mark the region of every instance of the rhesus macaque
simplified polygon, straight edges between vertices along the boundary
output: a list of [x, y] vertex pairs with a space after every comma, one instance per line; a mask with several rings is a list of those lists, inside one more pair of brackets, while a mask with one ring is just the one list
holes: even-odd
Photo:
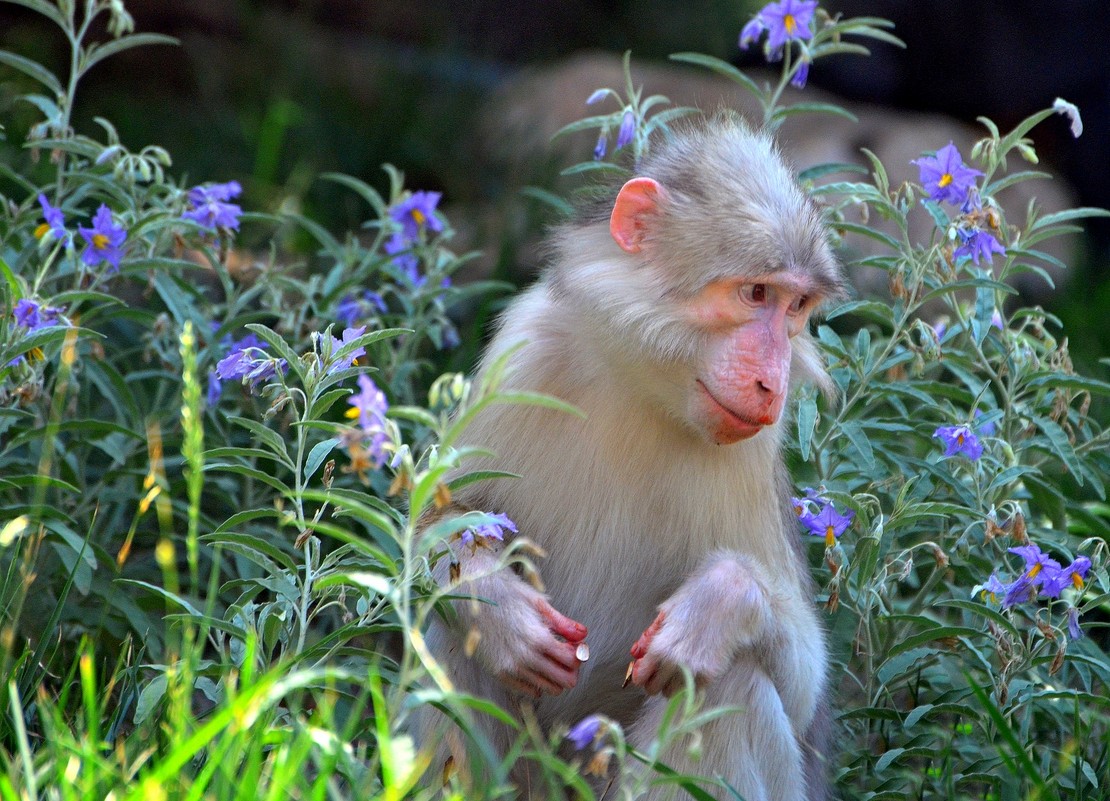
[[[499, 542], [451, 543], [458, 564], [449, 572], [446, 557], [437, 566], [438, 579], [486, 602], [455, 602], [456, 620], [433, 624], [428, 641], [460, 687], [516, 711], [530, 705], [541, 726], [570, 725], [595, 712], [621, 721], [634, 745], [651, 741], [670, 695], [682, 688], [687, 668], [709, 706], [739, 707], [703, 729], [699, 760], [678, 745], [663, 760], [680, 772], [722, 777], [749, 801], [795, 801], [825, 797], [820, 708], [826, 685], [827, 655], [792, 512], [781, 450], [783, 411], [792, 386], [805, 381], [829, 384], [806, 324], [814, 309], [841, 292], [842, 281], [817, 207], [799, 188], [768, 138], [727, 115], [659, 140], [634, 177], [553, 234], [550, 267], [540, 282], [510, 305], [484, 358], [487, 365], [513, 347], [504, 388], [545, 393], [575, 404], [587, 418], [535, 406], [497, 405], [480, 414], [466, 436], [495, 455], [470, 468], [498, 468], [522, 476], [468, 485], [454, 497], [462, 507], [505, 514], [548, 555], [539, 562], [545, 593], [510, 568], [497, 570]], [[490, 736], [505, 748], [508, 734], [491, 728]]]

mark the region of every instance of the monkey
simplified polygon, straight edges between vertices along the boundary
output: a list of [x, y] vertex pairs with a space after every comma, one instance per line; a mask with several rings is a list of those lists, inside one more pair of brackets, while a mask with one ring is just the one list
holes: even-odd
[[[507, 515], [541, 550], [542, 591], [513, 569], [499, 567], [498, 542], [452, 543], [453, 556], [435, 565], [436, 581], [482, 602], [454, 601], [453, 621], [433, 620], [426, 641], [458, 687], [532, 717], [547, 731], [598, 712], [621, 723], [635, 747], [652, 741], [670, 698], [691, 675], [706, 705], [739, 708], [705, 725], [696, 761], [680, 744], [662, 756], [678, 772], [717, 777], [750, 801], [814, 801], [825, 797], [823, 729], [828, 657], [797, 527], [792, 520], [782, 448], [784, 416], [792, 388], [806, 382], [833, 391], [807, 322], [821, 306], [844, 295], [844, 282], [818, 206], [801, 190], [770, 137], [733, 115], [721, 113], [677, 129], [654, 144], [630, 179], [582, 205], [575, 218], [551, 232], [546, 272], [505, 309], [478, 371], [507, 358], [503, 389], [541, 392], [577, 406], [584, 418], [540, 406], [497, 404], [485, 408], [467, 429], [467, 442], [488, 450], [473, 469], [498, 469], [520, 476], [469, 484], [454, 494], [457, 507]], [[508, 749], [511, 732], [491, 724], [488, 734], [497, 747]], [[648, 798], [664, 798], [673, 788], [655, 787]], [[434, 740], [459, 747], [436, 726]], [[544, 798], [539, 789], [522, 787], [523, 794]]]

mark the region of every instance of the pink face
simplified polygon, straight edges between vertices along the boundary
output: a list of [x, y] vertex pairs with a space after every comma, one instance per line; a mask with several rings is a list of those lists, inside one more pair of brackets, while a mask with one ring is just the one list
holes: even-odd
[[808, 281], [781, 271], [755, 280], [723, 279], [710, 284], [687, 304], [694, 325], [710, 334], [709, 342], [695, 378], [687, 410], [690, 421], [718, 445], [732, 444], [751, 437], [778, 420], [782, 412], [789, 387], [791, 360], [791, 338], [803, 329], [816, 300]]
[[[711, 282], [685, 305], [692, 327], [708, 334], [709, 343], [700, 356], [686, 402], [686, 419], [718, 445], [732, 444], [751, 437], [780, 418], [788, 392], [792, 355], [790, 339], [804, 329], [810, 313], [821, 299], [815, 281], [791, 272], [777, 271], [752, 279], [729, 278]], [[610, 232], [617, 245], [628, 254], [640, 254], [644, 249], [648, 233], [667, 194], [661, 185], [651, 178], [639, 177], [629, 180], [617, 195], [610, 221]]]

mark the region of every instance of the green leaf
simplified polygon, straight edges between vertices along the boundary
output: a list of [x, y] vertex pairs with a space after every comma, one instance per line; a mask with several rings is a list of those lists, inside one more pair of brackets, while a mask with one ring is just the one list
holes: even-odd
[[278, 566], [294, 575], [297, 573], [298, 567], [291, 556], [270, 542], [250, 534], [230, 532], [226, 530], [201, 536], [202, 541], [216, 544], [239, 553], [272, 573], [278, 572]]
[[434, 415], [423, 408], [414, 406], [390, 406], [388, 413], [389, 417], [397, 419], [405, 419], [419, 424], [431, 429], [435, 429], [439, 423], [439, 419]]
[[1110, 216], [1110, 210], [1094, 207], [1079, 207], [1046, 215], [1038, 219], [1031, 228], [1033, 231], [1062, 222], [1079, 219]]
[[554, 193], [539, 187], [531, 186], [526, 186], [519, 191], [521, 195], [534, 199], [548, 206], [553, 209], [562, 217], [568, 217], [573, 213], [574, 209], [573, 205], [560, 196]]
[[338, 183], [351, 189], [365, 199], [372, 208], [377, 216], [381, 218], [385, 216], [387, 205], [381, 196], [375, 189], [365, 182], [352, 176], [340, 173], [330, 172], [319, 175], [321, 180], [331, 181]]
[[318, 443], [311, 449], [305, 463], [303, 476], [306, 481], [310, 480], [330, 453], [340, 442], [340, 438], [331, 438]]
[[265, 484], [284, 495], [292, 495], [292, 490], [281, 481], [265, 471], [239, 464], [229, 463], [205, 463], [204, 472], [215, 471], [221, 471], [235, 473]]
[[1031, 373], [1025, 385], [1030, 388], [1042, 387], [1072, 389], [1078, 391], [1084, 391], [1102, 395], [1110, 395], [1110, 383], [1089, 377], [1052, 372]]
[[81, 73], [85, 72], [100, 61], [125, 50], [140, 46], [153, 45], [178, 45], [180, 41], [167, 35], [152, 33], [138, 33], [123, 36], [105, 43], [94, 44], [87, 49], [86, 55], [81, 66]]
[[977, 629], [961, 626], [939, 625], [920, 632], [909, 635], [892, 645], [886, 653], [885, 663], [893, 657], [917, 647], [941, 640], [957, 639], [961, 637], [977, 638], [983, 636], [983, 632]]
[[877, 465], [871, 444], [858, 421], [847, 421], [841, 424], [840, 429], [856, 449], [863, 461], [862, 467], [868, 472], [872, 472], [877, 469]]
[[[237, 528], [243, 524], [259, 519], [267, 518], [276, 520], [280, 519], [280, 515], [275, 508], [259, 508], [257, 509], [245, 510], [234, 514], [218, 526], [211, 534], [215, 535], [227, 530]], [[267, 526], [267, 528], [273, 528], [273, 526]]]
[[237, 416], [229, 416], [228, 421], [249, 431], [276, 456], [286, 466], [293, 470], [293, 462], [289, 454], [287, 446], [283, 438], [276, 432], [255, 420]]
[[1079, 461], [1065, 431], [1055, 422], [1048, 417], [1032, 416], [1032, 420], [1044, 434], [1051, 448], [1065, 465], [1079, 484], [1083, 485], [1086, 473]]
[[818, 412], [816, 398], [810, 394], [800, 399], [796, 413], [797, 425], [797, 435], [800, 454], [804, 461], [809, 461], [812, 440], [816, 427]]
[[324, 417], [334, 404], [341, 399], [347, 398], [351, 396], [353, 390], [346, 388], [337, 388], [328, 391], [318, 397], [312, 404], [308, 414], [309, 418], [318, 420]]
[[52, 73], [37, 62], [8, 51], [0, 50], [0, 64], [5, 64], [28, 76], [42, 84], [54, 93], [55, 97], [62, 97], [65, 93], [62, 85]]
[[978, 288], [989, 289], [1007, 294], [1017, 294], [1015, 289], [1003, 283], [984, 278], [975, 278], [956, 281], [945, 284], [927, 293], [921, 298], [920, 303], [924, 304], [928, 300], [965, 289]]
[[939, 203], [935, 201], [927, 199], [923, 199], [921, 203], [933, 219], [937, 227], [943, 231], [947, 229], [950, 223], [947, 213]]
[[180, 608], [186, 610], [191, 616], [198, 617], [204, 616], [199, 610], [183, 598], [176, 594], [156, 585], [141, 580], [125, 579], [116, 579], [117, 583], [135, 586], [145, 589], [156, 595], [163, 597], [166, 600]]
[[728, 78], [744, 87], [753, 94], [757, 96], [761, 96], [761, 91], [757, 84], [743, 72], [727, 62], [715, 57], [695, 52], [678, 52], [670, 55], [670, 60], [702, 66]]
[[858, 164], [846, 163], [826, 163], [813, 166], [798, 173], [797, 180], [801, 183], [812, 181], [830, 174], [853, 173], [867, 175], [868, 171], [864, 166]]
[[630, 174], [627, 169], [611, 162], [599, 161], [592, 161], [588, 162], [582, 162], [564, 169], [559, 173], [563, 176], [571, 176], [579, 174], [595, 172], [604, 172], [612, 174]]
[[1019, 640], [1024, 634], [1012, 623], [1009, 618], [991, 607], [973, 600], [953, 599], [937, 599], [932, 602], [935, 606], [956, 608], [963, 610], [975, 616], [988, 619], [1007, 631]]
[[776, 109], [772, 116], [772, 121], [778, 121], [794, 115], [807, 113], [828, 114], [848, 119], [854, 123], [858, 122], [858, 118], [847, 110], [835, 104], [816, 102], [802, 102]]
[[448, 486], [450, 490], [454, 491], [473, 483], [501, 478], [521, 478], [519, 474], [496, 470], [481, 470], [477, 471], [473, 471], [460, 475], [448, 482]]

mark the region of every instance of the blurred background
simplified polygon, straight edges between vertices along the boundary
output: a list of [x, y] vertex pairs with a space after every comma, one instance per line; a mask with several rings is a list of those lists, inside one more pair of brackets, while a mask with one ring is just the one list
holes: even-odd
[[[555, 129], [587, 113], [583, 100], [599, 85], [619, 86], [620, 54], [632, 50], [635, 80], [679, 103], [712, 107], [737, 100], [730, 87], [704, 72], [666, 61], [671, 52], [694, 50], [758, 69], [762, 54], [737, 50], [738, 31], [762, 4], [740, 0], [284, 0], [135, 0], [127, 5], [139, 31], [171, 34], [182, 44], [135, 49], [101, 63], [88, 75], [77, 109], [77, 130], [101, 138], [94, 116], [111, 119], [128, 148], [160, 144], [174, 156], [174, 172], [189, 182], [239, 180], [245, 188], [244, 208], [270, 211], [301, 209], [338, 230], [357, 227], [367, 211], [351, 193], [315, 179], [323, 171], [349, 172], [386, 191], [385, 161], [405, 171], [410, 188], [443, 191], [443, 208], [459, 232], [458, 250], [482, 248], [475, 272], [520, 283], [529, 281], [539, 264], [533, 248], [553, 209], [519, 194], [526, 184], [562, 190], [558, 169], [589, 157], [593, 139], [548, 142]], [[873, 57], [843, 56], [821, 62], [812, 70], [806, 96], [833, 93], [861, 117], [859, 126], [814, 117], [804, 130], [784, 129], [787, 150], [798, 163], [847, 158], [866, 145], [906, 178], [917, 177], [907, 160], [955, 140], [964, 154], [981, 130], [974, 118], [988, 115], [1004, 130], [1061, 96], [1082, 109], [1084, 136], [1074, 140], [1063, 117], [1054, 117], [1032, 131], [1037, 150], [1058, 181], [1031, 188], [1047, 211], [1074, 204], [1110, 207], [1110, 15], [1094, 0], [990, 2], [986, 0], [828, 0], [829, 12], [890, 18], [908, 49], [869, 43]], [[1038, 282], [1021, 288], [1064, 320], [1077, 366], [1090, 373], [1110, 345], [1110, 225], [1098, 220], [1056, 254], [1071, 267], [1053, 292]], [[64, 72], [68, 50], [56, 31], [17, 5], [0, 4], [0, 45]], [[0, 161], [26, 170], [32, 155], [18, 146], [39, 112], [15, 98], [30, 88], [19, 74], [0, 67], [0, 118], [6, 126]], [[1023, 221], [1026, 196], [1007, 201], [1012, 223]]]

